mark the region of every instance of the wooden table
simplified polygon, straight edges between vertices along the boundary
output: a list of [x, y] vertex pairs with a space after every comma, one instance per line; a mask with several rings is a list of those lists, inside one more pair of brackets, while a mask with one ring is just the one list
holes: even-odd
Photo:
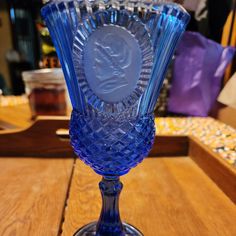
[[65, 203], [67, 199], [68, 189], [72, 172], [74, 159], [59, 159], [57, 158], [45, 159], [33, 157], [34, 158], [0, 158], [0, 233], [1, 236], [41, 236], [58, 235], [60, 230], [65, 207]]
[[[162, 158], [149, 158], [123, 178], [124, 187], [120, 203], [121, 215], [123, 220], [132, 224], [139, 228], [145, 236], [188, 236], [192, 235], [201, 236], [212, 235], [232, 236], [236, 234], [236, 225], [233, 223], [236, 218], [236, 207], [195, 163], [188, 157], [164, 157]], [[89, 222], [97, 220], [99, 215], [101, 200], [97, 185], [99, 178], [87, 167], [79, 161], [77, 161], [71, 186], [70, 195], [65, 213], [65, 220], [62, 229], [62, 235], [65, 236], [73, 235], [76, 229]]]
[[[121, 179], [124, 184], [120, 205], [122, 220], [132, 224], [141, 230], [145, 236], [231, 236], [236, 235], [236, 210], [234, 202], [236, 202], [236, 170], [225, 163], [216, 155], [194, 138], [188, 137], [158, 137], [157, 142], [149, 158]], [[39, 139], [38, 130], [46, 130], [41, 121], [33, 129], [24, 131], [24, 139], [20, 138], [21, 133], [13, 136], [14, 140], [5, 135], [10, 142], [4, 141], [4, 146], [9, 145], [8, 151], [13, 146], [18, 147], [24, 144], [35, 148], [37, 154], [29, 156], [23, 149], [19, 150], [20, 156], [16, 157], [0, 157], [0, 236], [72, 236], [75, 231], [85, 224], [98, 219], [101, 203], [100, 194], [98, 188], [99, 176], [81, 162], [74, 159], [71, 150], [67, 149], [63, 142], [59, 143], [54, 132], [57, 128], [57, 122], [48, 121], [47, 138], [40, 134], [41, 139]], [[61, 154], [65, 153], [66, 158], [62, 158], [58, 151], [62, 149]], [[47, 151], [44, 147], [52, 147]], [[60, 121], [64, 126], [66, 122]], [[1, 150], [1, 138], [0, 140], [0, 154]], [[59, 149], [54, 148], [59, 145]], [[17, 152], [13, 152], [17, 156]]]
[[[150, 157], [145, 159], [143, 163], [122, 178], [124, 189], [121, 195], [121, 215], [123, 220], [132, 224], [139, 228], [145, 236], [154, 236], [158, 235], [169, 236], [184, 236], [197, 235], [206, 236], [217, 235], [232, 236], [236, 234], [236, 210], [235, 206], [236, 172], [228, 167], [226, 172], [215, 163], [212, 163], [212, 168], [207, 170], [201, 163], [206, 151], [197, 141], [191, 140], [187, 150], [176, 145], [187, 143], [185, 138], [177, 137], [175, 142], [172, 137], [170, 143], [161, 137], [156, 150], [155, 146]], [[74, 158], [59, 158], [55, 157], [48, 158], [43, 157], [13, 158], [0, 158], [0, 236], [7, 236], [42, 236], [54, 236], [58, 235], [71, 236], [79, 228], [85, 224], [98, 219], [101, 205], [101, 200], [98, 188], [99, 176], [79, 160], [74, 164]], [[175, 156], [170, 156], [171, 142], [175, 150]], [[168, 154], [160, 157], [160, 153], [164, 154], [163, 150], [167, 150], [169, 146]], [[220, 171], [215, 176], [211, 172]]]
[[[121, 198], [121, 214], [124, 221], [129, 222], [138, 227], [146, 236], [167, 235], [165, 236], [216, 235], [233, 236], [236, 232], [236, 211], [235, 206], [195, 163], [187, 157], [149, 158], [123, 178], [124, 188]], [[0, 236], [20, 235], [41, 236], [57, 235], [70, 236], [80, 227], [89, 222], [96, 220], [99, 215], [101, 200], [97, 185], [99, 177], [78, 160], [76, 164], [68, 197], [67, 192], [70, 185], [70, 178], [72, 171], [73, 160], [53, 159], [28, 159], [0, 159], [0, 167], [2, 171], [0, 177], [0, 193], [1, 197], [0, 208]]]

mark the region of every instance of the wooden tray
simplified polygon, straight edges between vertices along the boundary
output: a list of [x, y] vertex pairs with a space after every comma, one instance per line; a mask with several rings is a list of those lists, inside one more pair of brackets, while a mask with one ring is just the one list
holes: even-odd
[[[236, 235], [236, 210], [235, 206], [236, 200], [236, 170], [208, 148], [193, 137], [177, 136], [157, 136], [154, 147], [147, 159], [141, 164], [121, 179], [124, 184], [124, 189], [121, 195], [121, 215], [123, 220], [136, 226], [147, 236], [172, 235], [188, 236], [193, 235], [199, 236], [210, 235], [228, 236]], [[73, 153], [67, 140], [68, 136], [66, 132], [58, 132], [62, 142], [55, 133], [60, 128], [66, 128], [68, 121], [40, 118], [32, 128], [12, 134], [6, 133], [0, 135], [0, 168], [5, 171], [0, 172], [0, 186], [5, 186], [3, 192], [0, 203], [0, 232], [7, 232], [3, 235], [24, 235], [56, 235], [71, 236], [77, 229], [85, 224], [98, 219], [101, 205], [100, 193], [97, 186], [100, 177], [78, 159], [73, 167], [73, 158], [68, 158], [66, 172], [58, 173], [56, 167], [63, 165], [61, 157], [65, 156], [70, 157]], [[36, 189], [40, 182], [46, 183], [48, 178], [47, 188]], [[11, 217], [5, 215], [7, 211], [12, 212]], [[30, 145], [31, 159], [27, 152]], [[15, 206], [20, 214], [14, 214]], [[8, 140], [16, 140], [16, 145]], [[52, 200], [57, 199], [53, 205]], [[27, 171], [27, 166], [32, 168]], [[27, 197], [30, 201], [23, 200]], [[26, 139], [28, 144], [24, 145]], [[46, 165], [43, 161], [50, 163]], [[47, 147], [51, 148], [47, 152]], [[25, 156], [29, 158], [21, 158]]]

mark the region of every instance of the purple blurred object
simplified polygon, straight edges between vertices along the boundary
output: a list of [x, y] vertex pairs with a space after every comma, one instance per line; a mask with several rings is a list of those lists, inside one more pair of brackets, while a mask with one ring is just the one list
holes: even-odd
[[200, 116], [204, 117], [207, 116], [217, 97], [220, 92], [223, 76], [228, 64], [231, 62], [235, 52], [235, 48], [229, 47], [224, 48], [219, 44], [202, 36], [201, 34], [193, 32], [186, 32], [181, 41], [176, 52], [176, 58], [174, 64], [172, 87], [170, 91], [170, 95], [168, 105], [168, 111], [191, 116]]

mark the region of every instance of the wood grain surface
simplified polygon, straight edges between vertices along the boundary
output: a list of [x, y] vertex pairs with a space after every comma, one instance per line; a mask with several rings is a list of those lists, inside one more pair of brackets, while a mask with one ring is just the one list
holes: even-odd
[[0, 161], [0, 236], [57, 236], [59, 232], [63, 216], [65, 203], [74, 160], [72, 159], [40, 159], [36, 158], [32, 159], [28, 158], [27, 159], [5, 158], [1, 158]]
[[169, 135], [156, 135], [155, 141], [153, 146], [149, 154], [149, 157], [161, 157], [166, 156], [164, 157], [171, 156], [186, 156], [188, 155], [189, 145], [189, 140], [188, 136], [183, 136], [177, 135], [173, 136]]
[[56, 133], [58, 129], [64, 128], [64, 129], [69, 127], [69, 117], [64, 117], [54, 116], [50, 117], [44, 116], [46, 117], [38, 117], [34, 124], [28, 128], [19, 130], [6, 130], [0, 132], [0, 157], [49, 157], [71, 157], [75, 156], [70, 144], [69, 141], [64, 141], [59, 138]]
[[[29, 104], [27, 103], [23, 104], [22, 104], [7, 106], [0, 106], [0, 128], [7, 129], [22, 128], [26, 128], [30, 126], [30, 125], [34, 123], [34, 119], [33, 121], [32, 118]], [[67, 109], [67, 115], [69, 118], [71, 113], [71, 109], [69, 106]], [[17, 98], [20, 99], [20, 97]]]
[[232, 165], [223, 160], [219, 155], [215, 153], [209, 148], [205, 145], [203, 144], [197, 139], [193, 137], [190, 137], [189, 152], [189, 154], [191, 157], [200, 168], [205, 171], [206, 174], [218, 185], [231, 200], [236, 204], [236, 170], [235, 166]]
[[4, 124], [8, 123], [15, 126], [19, 128], [24, 128], [32, 124], [30, 109], [28, 104], [19, 104], [21, 105], [5, 107], [0, 107], [0, 128], [1, 126], [1, 121], [3, 121], [3, 125]]
[[[140, 165], [122, 178], [124, 185], [120, 203], [121, 215], [123, 220], [132, 224], [137, 227], [143, 232], [145, 236], [231, 236], [236, 235], [236, 209], [234, 204], [196, 164], [189, 157], [174, 157], [170, 158], [148, 158]], [[65, 220], [62, 229], [62, 236], [71, 236], [79, 228], [85, 224], [98, 219], [101, 205], [101, 200], [98, 186], [99, 176], [94, 173], [91, 169], [78, 160], [76, 165], [71, 187], [67, 207], [65, 213]]]

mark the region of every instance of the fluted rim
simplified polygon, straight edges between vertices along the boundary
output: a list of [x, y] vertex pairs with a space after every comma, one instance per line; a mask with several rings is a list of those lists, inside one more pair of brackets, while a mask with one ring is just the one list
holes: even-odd
[[[125, 11], [140, 20], [140, 24], [143, 24], [147, 32], [150, 36], [150, 40], [152, 44], [153, 52], [155, 58], [152, 70], [144, 84], [145, 88], [140, 91], [143, 96], [137, 105], [137, 112], [134, 108], [134, 113], [139, 113], [144, 114], [152, 112], [163, 80], [162, 78], [166, 70], [168, 63], [173, 53], [175, 47], [183, 32], [189, 20], [189, 15], [180, 5], [166, 1], [153, 1], [111, 0], [107, 1], [97, 0], [93, 1], [83, 0], [55, 0], [48, 3], [42, 10], [42, 14], [50, 28], [55, 40], [56, 45], [59, 49], [60, 58], [67, 58], [67, 63], [62, 65], [64, 71], [72, 102], [74, 108], [86, 113], [88, 105], [85, 101], [85, 95], [77, 74], [74, 66], [74, 62], [71, 56], [74, 50], [74, 42], [77, 30], [85, 22], [89, 19], [88, 15], [93, 15], [99, 12], [103, 12], [111, 10]], [[107, 109], [101, 109], [100, 111], [111, 114], [115, 114], [118, 112], [128, 111], [132, 106], [140, 97], [139, 93], [135, 98], [129, 96], [131, 105], [128, 98], [124, 106], [111, 106], [107, 104]], [[168, 37], [164, 34], [160, 33], [163, 28], [168, 33]], [[92, 108], [102, 108], [99, 104]], [[164, 59], [160, 60], [159, 58], [163, 58], [163, 53], [165, 54]], [[90, 97], [93, 101], [95, 96]], [[69, 27], [69, 32], [65, 29]], [[87, 29], [84, 31], [86, 35]], [[91, 94], [89, 90], [87, 94]], [[68, 50], [63, 50], [64, 47]], [[58, 38], [59, 33], [60, 37]]]
[[48, 12], [50, 4], [51, 5], [57, 5], [61, 3], [73, 3], [78, 7], [84, 7], [89, 11], [97, 6], [99, 6], [100, 9], [104, 8], [105, 9], [111, 6], [115, 8], [119, 8], [124, 9], [131, 10], [135, 9], [139, 11], [143, 11], [160, 12], [160, 11], [159, 7], [168, 6], [166, 7], [171, 6], [169, 10], [166, 10], [166, 14], [175, 16], [176, 17], [180, 20], [187, 24], [189, 20], [189, 15], [185, 9], [180, 4], [174, 3], [170, 0], [137, 0], [103, 0], [51, 0], [43, 7], [41, 11], [43, 16], [45, 17]]

